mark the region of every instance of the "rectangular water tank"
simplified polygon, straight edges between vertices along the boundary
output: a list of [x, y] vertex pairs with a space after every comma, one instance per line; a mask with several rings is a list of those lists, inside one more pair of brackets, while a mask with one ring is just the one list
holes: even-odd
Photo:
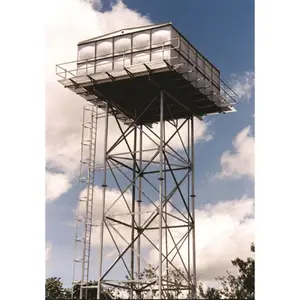
[[150, 62], [154, 62], [165, 61], [172, 66], [178, 66], [177, 71], [181, 73], [197, 88], [202, 88], [215, 94], [220, 94], [220, 72], [202, 55], [173, 27], [171, 23], [154, 25], [125, 29], [84, 41], [78, 44], [78, 75], [88, 75], [97, 73], [114, 71], [123, 69], [127, 67], [139, 65]]

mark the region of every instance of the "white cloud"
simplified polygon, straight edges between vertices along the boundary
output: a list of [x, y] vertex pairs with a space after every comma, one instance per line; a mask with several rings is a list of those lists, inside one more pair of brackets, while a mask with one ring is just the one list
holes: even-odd
[[215, 176], [220, 179], [228, 178], [239, 179], [237, 178], [247, 177], [254, 180], [254, 137], [251, 135], [250, 126], [248, 126], [238, 133], [233, 142], [234, 151], [225, 151], [222, 155], [220, 161], [222, 171]]
[[[46, 163], [48, 168], [55, 169], [69, 178], [71, 183], [78, 171], [80, 156], [81, 124], [82, 108], [87, 102], [62, 86], [57, 82], [58, 78], [55, 73], [55, 65], [61, 63], [75, 60], [77, 56], [77, 43], [82, 40], [120, 29], [125, 27], [145, 25], [150, 23], [148, 17], [142, 15], [128, 8], [120, 1], [113, 5], [112, 9], [103, 13], [93, 10], [93, 6], [98, 3], [101, 7], [101, 1], [69, 0], [55, 0], [47, 2], [46, 31], [46, 150]], [[212, 137], [207, 134], [207, 124], [196, 121], [195, 127], [197, 128], [195, 140], [208, 140]], [[117, 126], [111, 119], [110, 124], [110, 143], [119, 136], [119, 131]], [[98, 153], [102, 153], [103, 139], [100, 135], [97, 142]], [[48, 190], [52, 197], [59, 197], [60, 193]], [[102, 162], [102, 155], [97, 155], [98, 163]], [[100, 120], [99, 128], [103, 125], [104, 120]], [[173, 148], [180, 144], [174, 141]], [[158, 126], [154, 126], [154, 131], [158, 130]], [[148, 142], [148, 147], [152, 146], [152, 142]], [[143, 145], [147, 147], [147, 142]]]
[[45, 261], [48, 262], [51, 258], [51, 256], [52, 244], [49, 242], [46, 243], [45, 254]]
[[63, 174], [56, 173], [46, 172], [46, 201], [52, 201], [56, 199], [60, 196], [68, 191], [71, 186], [71, 184], [67, 176]]
[[246, 71], [243, 75], [232, 75], [232, 79], [230, 82], [230, 86], [237, 95], [237, 100], [241, 102], [244, 101], [249, 101], [253, 95], [254, 89], [254, 72], [250, 71]]
[[199, 280], [206, 281], [212, 281], [218, 276], [222, 276], [226, 274], [226, 270], [234, 271], [231, 264], [231, 260], [237, 257], [242, 258], [246, 258], [250, 253], [250, 245], [254, 240], [254, 221], [253, 217], [254, 211], [254, 199], [249, 199], [244, 196], [241, 200], [223, 201], [215, 205], [211, 205], [202, 210], [196, 212], [196, 233], [198, 238], [196, 247], [197, 251], [198, 269], [198, 274]]

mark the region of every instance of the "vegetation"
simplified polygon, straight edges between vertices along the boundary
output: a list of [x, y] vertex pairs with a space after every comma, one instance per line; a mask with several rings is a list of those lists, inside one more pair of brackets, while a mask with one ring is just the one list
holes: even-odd
[[[255, 281], [255, 258], [250, 257], [244, 260], [237, 258], [231, 262], [233, 266], [237, 268], [237, 275], [235, 276], [228, 272], [227, 271], [227, 276], [216, 278], [219, 288], [213, 288], [209, 287], [205, 291], [201, 282], [197, 291], [197, 299], [217, 300], [224, 299], [238, 299], [236, 300], [245, 299], [254, 300], [255, 288], [254, 279]], [[59, 299], [63, 300], [67, 299], [71, 299], [71, 290], [67, 288], [64, 288], [60, 278], [54, 277], [46, 279], [45, 287], [46, 291], [46, 300]], [[112, 299], [120, 299], [119, 293], [115, 290], [108, 289], [103, 291], [101, 298], [105, 300]], [[147, 279], [149, 282], [155, 278], [155, 271], [151, 268], [144, 270], [141, 275], [141, 279]], [[168, 299], [183, 299], [181, 291], [178, 288], [173, 294], [168, 295]], [[145, 293], [140, 295], [142, 299], [152, 299], [157, 296], [155, 290], [150, 293]], [[91, 288], [87, 289], [88, 295], [88, 299], [97, 299], [96, 289]], [[180, 274], [173, 271], [171, 275], [174, 282], [180, 283], [181, 278]], [[79, 285], [74, 287], [74, 299], [79, 299]], [[251, 246], [251, 252], [255, 253], [255, 247], [253, 243]], [[98, 285], [95, 281], [90, 281], [89, 285]]]
[[[237, 276], [234, 276], [227, 271], [227, 277], [220, 277], [216, 279], [220, 284], [221, 287], [219, 289], [213, 288], [209, 288], [204, 292], [201, 283], [199, 287], [199, 291], [200, 299], [211, 299], [215, 300], [224, 299], [249, 299], [254, 300], [255, 296], [255, 258], [247, 258], [245, 261], [239, 258], [232, 261], [232, 265], [238, 268], [238, 272]], [[255, 247], [253, 243], [251, 246], [251, 252], [255, 253]]]
[[70, 299], [71, 297], [71, 293], [69, 289], [63, 288], [63, 283], [61, 282], [59, 277], [50, 277], [52, 278], [47, 278], [45, 284], [45, 298], [46, 300], [59, 299]]
[[[46, 279], [45, 290], [45, 299], [48, 300], [62, 300], [71, 299], [72, 292], [71, 289], [67, 288], [63, 288], [63, 285], [60, 278], [55, 277], [51, 277]], [[97, 298], [97, 289], [93, 288], [89, 288], [84, 291], [84, 294], [86, 290], [87, 292], [87, 299], [92, 300], [98, 299]], [[107, 290], [102, 293], [101, 294], [101, 300], [108, 300], [113, 299], [110, 293], [111, 293], [110, 290]], [[73, 299], [80, 299], [80, 286], [75, 284], [73, 293], [74, 291]], [[87, 286], [93, 286], [97, 285], [97, 281], [90, 281]]]

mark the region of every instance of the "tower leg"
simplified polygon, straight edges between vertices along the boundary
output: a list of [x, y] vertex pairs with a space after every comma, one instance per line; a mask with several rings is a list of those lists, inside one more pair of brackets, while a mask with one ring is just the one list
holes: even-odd
[[104, 155], [103, 159], [104, 165], [103, 174], [102, 195], [102, 211], [100, 221], [100, 243], [99, 264], [99, 275], [97, 291], [97, 299], [100, 299], [102, 282], [101, 281], [102, 275], [103, 253], [104, 224], [105, 206], [105, 200], [107, 184], [107, 151], [108, 133], [108, 129], [109, 107], [109, 103], [107, 103], [106, 106], [105, 122], [104, 135], [104, 151], [103, 155]]
[[164, 178], [163, 170], [164, 144], [163, 146], [164, 140], [164, 125], [163, 116], [164, 102], [164, 98], [163, 91], [161, 91], [160, 94], [160, 145], [159, 149], [160, 161], [159, 186], [160, 198], [159, 196], [160, 201], [159, 212], [159, 298], [162, 299], [162, 271], [163, 255], [162, 251], [163, 249], [162, 240], [163, 234], [162, 230], [163, 212], [163, 203], [164, 199], [163, 195], [164, 191], [164, 186], [163, 182]]
[[195, 299], [196, 297], [197, 278], [196, 269], [196, 245], [195, 224], [195, 175], [195, 163], [194, 142], [194, 120], [192, 116], [191, 121], [191, 142], [192, 170], [192, 188], [191, 193], [192, 191], [191, 200], [192, 211], [193, 225], [192, 233], [193, 239], [192, 251], [193, 255], [193, 279], [192, 294], [192, 298]]
[[[141, 228], [141, 213], [142, 193], [142, 174], [141, 176], [140, 174], [138, 184], [139, 182], [139, 188], [138, 207], [138, 225], [139, 231]], [[137, 279], [140, 280], [141, 274], [141, 241], [140, 236], [137, 241]], [[140, 125], [139, 145], [139, 169], [142, 170], [143, 162], [142, 150], [143, 146], [143, 134], [142, 129], [143, 131], [142, 125]], [[137, 295], [137, 299], [141, 299], [141, 296], [139, 292]]]

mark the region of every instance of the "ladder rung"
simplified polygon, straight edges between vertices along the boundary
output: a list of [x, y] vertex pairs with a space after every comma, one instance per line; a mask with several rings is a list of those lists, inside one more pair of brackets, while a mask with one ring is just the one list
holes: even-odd
[[93, 184], [93, 182], [91, 181], [86, 180], [88, 179], [82, 179], [78, 181], [80, 181], [80, 182], [88, 184], [86, 185]]
[[[94, 285], [96, 286], [86, 286], [84, 287], [88, 289], [93, 288], [98, 288], [98, 286]], [[83, 283], [79, 285], [81, 285], [81, 286], [86, 284], [87, 283]]]

